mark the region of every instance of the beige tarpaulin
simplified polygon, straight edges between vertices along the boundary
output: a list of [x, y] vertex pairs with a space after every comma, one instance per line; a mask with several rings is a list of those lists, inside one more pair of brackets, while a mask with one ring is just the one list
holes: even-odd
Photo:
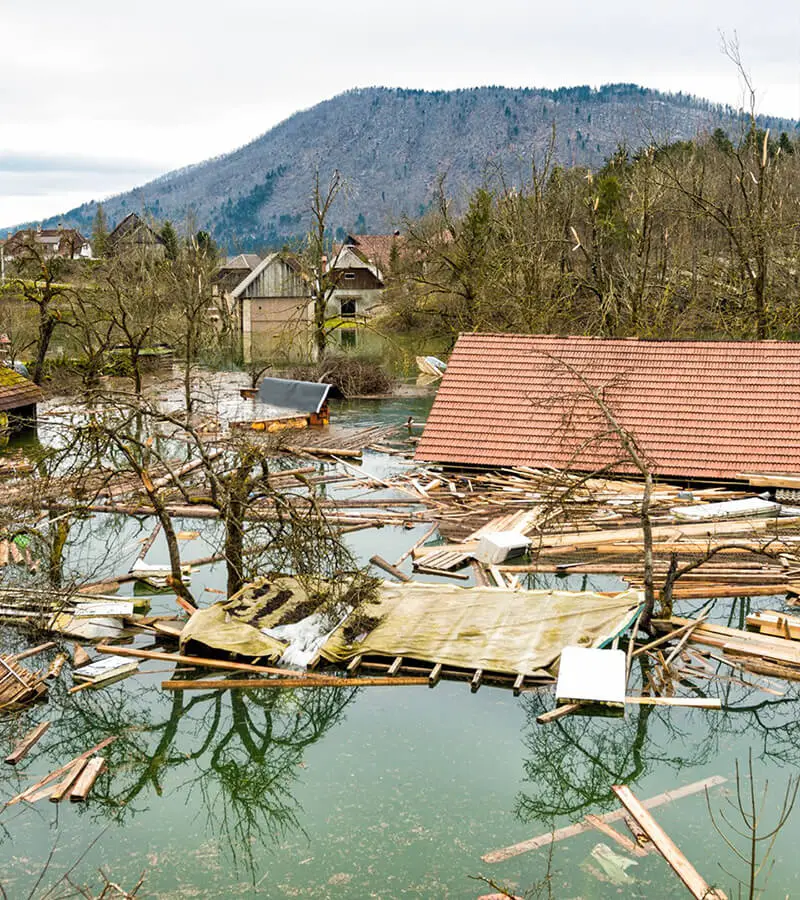
[[380, 623], [361, 640], [347, 643], [344, 636], [347, 623], [338, 629], [322, 647], [322, 656], [332, 662], [343, 662], [360, 654], [399, 656], [457, 667], [528, 676], [552, 674], [563, 647], [570, 645], [599, 647], [625, 629], [636, 615], [643, 601], [643, 592], [632, 590], [611, 596], [588, 592], [544, 591], [513, 591], [500, 588], [464, 588], [439, 584], [384, 582], [378, 601], [362, 609], [371, 617], [380, 618]]
[[262, 633], [262, 629], [272, 627], [295, 610], [300, 616], [303, 605], [307, 604], [314, 593], [314, 583], [308, 579], [303, 582], [291, 577], [279, 577], [272, 579], [261, 579], [247, 586], [229, 599], [200, 610], [193, 614], [182, 630], [180, 638], [180, 650], [185, 650], [190, 642], [195, 642], [214, 650], [254, 658], [277, 661], [288, 647], [285, 643]]

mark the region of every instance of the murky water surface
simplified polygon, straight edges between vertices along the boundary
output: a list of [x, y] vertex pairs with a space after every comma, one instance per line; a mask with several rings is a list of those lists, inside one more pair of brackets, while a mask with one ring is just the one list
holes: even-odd
[[[606, 837], [592, 830], [496, 864], [483, 863], [481, 855], [616, 807], [610, 785], [627, 783], [641, 799], [716, 775], [729, 780], [709, 793], [710, 804], [735, 822], [735, 765], [752, 752], [758, 793], [769, 779], [763, 828], [774, 825], [786, 784], [800, 764], [799, 690], [791, 684], [746, 676], [782, 695], [730, 683], [695, 682], [697, 693], [723, 697], [724, 712], [632, 706], [624, 719], [567, 718], [543, 728], [534, 717], [554, 702], [549, 690], [522, 695], [485, 687], [473, 696], [465, 684], [441, 683], [432, 691], [426, 687], [166, 693], [159, 686], [172, 669], [149, 661], [140, 674], [101, 690], [67, 695], [68, 676], [55, 683], [49, 702], [19, 716], [0, 719], [0, 750], [4, 755], [34, 723], [48, 718], [53, 724], [34, 752], [20, 766], [0, 769], [0, 797], [6, 799], [109, 734], [120, 738], [105, 751], [109, 766], [86, 804], [19, 804], [0, 812], [0, 880], [8, 898], [41, 896], [70, 869], [73, 882], [96, 885], [99, 866], [116, 882], [130, 888], [144, 872], [143, 897], [473, 898], [491, 889], [473, 878], [481, 874], [533, 896], [565, 898], [684, 897], [685, 889], [656, 853], [627, 866], [613, 854], [632, 858]], [[735, 882], [720, 866], [744, 878], [745, 870], [712, 827], [703, 792], [654, 809], [656, 817], [709, 881], [722, 884], [734, 896]], [[109, 573], [126, 571], [152, 524], [100, 516], [87, 522], [72, 564]], [[335, 413], [337, 421], [357, 424], [424, 419], [430, 400], [347, 403]], [[800, 897], [800, 869], [796, 862], [797, 817], [778, 837], [766, 897]], [[393, 560], [423, 533], [422, 528], [355, 532], [350, 542], [363, 560], [376, 553]], [[219, 566], [198, 571], [191, 582], [202, 602], [214, 602], [225, 581]], [[215, 541], [207, 523], [184, 521], [180, 526], [204, 535], [183, 545], [184, 558], [204, 556]], [[738, 626], [747, 601], [718, 601], [715, 616]], [[380, 476], [408, 463], [368, 453], [363, 464]], [[615, 579], [561, 580], [558, 584], [576, 589], [617, 585]], [[171, 597], [155, 597], [152, 612], [173, 612]], [[166, 559], [163, 545], [157, 542], [147, 560]], [[63, 880], [48, 896], [68, 895]], [[775, 607], [775, 598], [756, 598], [759, 606]], [[8, 631], [6, 645], [19, 638]]]

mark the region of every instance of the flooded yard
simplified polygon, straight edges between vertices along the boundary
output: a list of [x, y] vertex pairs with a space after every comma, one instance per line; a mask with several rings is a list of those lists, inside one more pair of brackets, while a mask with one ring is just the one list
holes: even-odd
[[[143, 663], [138, 674], [105, 688], [68, 694], [69, 677], [53, 681], [48, 702], [0, 720], [0, 749], [4, 756], [35, 723], [49, 719], [51, 726], [30, 756], [17, 767], [3, 766], [0, 795], [4, 801], [109, 734], [118, 737], [105, 751], [108, 767], [85, 804], [19, 803], [0, 812], [0, 879], [7, 897], [70, 896], [64, 873], [76, 884], [98, 886], [97, 870], [130, 889], [144, 875], [140, 897], [474, 898], [492, 891], [480, 874], [523, 896], [564, 898], [685, 897], [685, 889], [656, 852], [633, 857], [594, 828], [497, 863], [481, 859], [491, 852], [619, 807], [610, 786], [626, 783], [642, 800], [717, 776], [725, 782], [658, 807], [654, 816], [707, 879], [735, 896], [735, 881], [725, 870], [743, 879], [746, 870], [713, 827], [707, 803], [734, 822], [737, 761], [743, 775], [751, 752], [758, 798], [768, 780], [763, 829], [775, 825], [788, 781], [800, 763], [798, 683], [765, 678], [723, 682], [722, 711], [630, 705], [620, 718], [571, 716], [542, 727], [534, 719], [555, 704], [551, 687], [521, 693], [485, 686], [472, 694], [467, 683], [442, 681], [436, 686], [163, 692], [160, 685], [175, 669], [154, 661]], [[153, 522], [101, 514], [82, 522], [66, 565], [105, 576], [128, 570]], [[343, 403], [334, 411], [338, 423], [363, 426], [426, 418], [429, 396]], [[426, 525], [353, 532], [346, 539], [363, 564], [375, 553], [393, 560], [425, 533]], [[800, 896], [800, 874], [794, 858], [795, 821], [791, 821], [774, 843], [774, 866], [764, 897]], [[185, 560], [209, 555], [218, 544], [217, 523], [187, 518], [175, 524], [189, 535], [180, 548]], [[717, 600], [713, 621], [739, 626], [750, 608], [777, 608], [774, 596]], [[625, 584], [614, 577], [535, 575], [530, 585], [614, 591]], [[192, 573], [192, 590], [202, 605], [213, 603], [225, 588], [225, 568], [217, 563]], [[381, 478], [411, 464], [403, 458], [364, 451], [363, 467]], [[175, 613], [173, 594], [152, 596], [150, 613]], [[3, 633], [6, 650], [22, 646], [21, 634], [8, 627]], [[167, 558], [162, 534], [147, 558], [160, 563]], [[679, 600], [676, 614], [693, 615], [703, 603]], [[352, 497], [356, 492], [332, 486], [331, 496]], [[709, 683], [697, 677], [696, 692], [702, 697]], [[416, 575], [416, 580], [437, 582], [437, 576]], [[151, 638], [141, 636], [136, 646], [151, 646]]]

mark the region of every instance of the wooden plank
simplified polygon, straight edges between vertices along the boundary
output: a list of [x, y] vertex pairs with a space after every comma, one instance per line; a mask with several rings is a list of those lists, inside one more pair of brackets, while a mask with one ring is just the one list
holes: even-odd
[[388, 562], [380, 556], [376, 554], [370, 558], [370, 562], [393, 576], [402, 582], [409, 582], [413, 580], [399, 569]]
[[720, 698], [704, 698], [656, 696], [625, 696], [625, 704], [648, 705], [654, 705], [684, 707], [707, 709], [722, 709], [722, 704]]
[[50, 721], [44, 721], [31, 730], [15, 747], [9, 755], [5, 759], [5, 763], [11, 765], [15, 765], [22, 760], [48, 729], [50, 725]]
[[483, 676], [483, 669], [476, 669], [473, 676], [471, 680], [470, 689], [473, 694], [480, 688]]
[[403, 656], [397, 656], [390, 665], [387, 670], [387, 675], [391, 676], [395, 676], [401, 667], [403, 662]]
[[69, 795], [70, 802], [84, 802], [99, 775], [105, 770], [106, 765], [104, 757], [92, 757], [86, 764], [76, 779]]
[[[487, 853], [481, 857], [482, 861], [489, 863], [501, 862], [513, 857], [584, 832], [593, 826], [584, 821], [558, 829], [501, 849]], [[645, 808], [652, 809], [673, 801], [702, 792], [712, 787], [725, 783], [727, 779], [721, 776], [713, 776], [677, 789], [657, 795], [641, 803]], [[625, 811], [621, 809], [599, 816], [605, 823], [624, 819]]]
[[513, 686], [513, 690], [514, 696], [519, 696], [523, 687], [525, 678], [525, 674], [518, 674], [515, 679]]
[[[98, 644], [96, 650], [100, 653], [169, 662], [174, 662], [175, 664], [196, 666], [202, 668], [247, 672], [258, 674], [267, 674], [287, 678], [297, 678], [298, 674], [296, 670], [251, 664], [171, 653], [103, 644]], [[310, 680], [315, 680], [325, 676], [309, 674], [303, 676]]]
[[77, 762], [70, 768], [62, 781], [58, 783], [49, 796], [49, 801], [55, 803], [60, 802], [69, 791], [77, 778], [86, 766], [86, 761], [82, 760]]
[[442, 663], [437, 663], [433, 669], [428, 677], [429, 686], [432, 688], [436, 686], [436, 685], [440, 679], [442, 670]]
[[638, 844], [626, 836], [622, 834], [601, 818], [592, 814], [587, 814], [584, 818], [591, 826], [616, 842], [624, 849], [631, 854], [642, 857], [647, 855], [647, 851]]
[[271, 679], [246, 679], [192, 680], [164, 681], [161, 686], [165, 690], [209, 690], [278, 688], [319, 687], [361, 687], [415, 685], [427, 685], [430, 680], [426, 677], [362, 677], [358, 678], [338, 677], [324, 678], [320, 676], [315, 678]]
[[577, 711], [582, 704], [580, 703], [568, 703], [557, 707], [538, 716], [536, 722], [541, 725], [550, 723], [573, 713]]
[[412, 555], [414, 551], [420, 547], [438, 531], [438, 523], [436, 523], [427, 531], [413, 544], [395, 561], [394, 566], [397, 567], [407, 558]]
[[612, 789], [622, 804], [631, 816], [646, 833], [661, 854], [688, 889], [696, 900], [707, 900], [712, 897], [721, 900], [727, 900], [726, 895], [719, 889], [715, 890], [710, 887], [648, 811], [627, 786], [621, 785], [612, 785]]
[[16, 662], [38, 654], [39, 653], [56, 647], [57, 645], [54, 641], [49, 641], [8, 657], [8, 659]]
[[39, 790], [62, 776], [77, 762], [84, 761], [116, 740], [117, 736], [109, 736], [85, 752], [74, 758], [64, 765], [55, 770], [27, 789], [6, 802], [6, 806], [13, 805], [23, 800], [34, 802], [42, 796], [49, 794], [49, 790], [43, 793]]
[[361, 664], [363, 657], [362, 655], [357, 655], [349, 662], [346, 668], [347, 672], [352, 674], [356, 673]]

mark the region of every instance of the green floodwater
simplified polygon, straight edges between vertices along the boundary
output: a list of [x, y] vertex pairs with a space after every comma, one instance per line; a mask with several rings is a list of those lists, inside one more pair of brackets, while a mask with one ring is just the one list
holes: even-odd
[[[633, 706], [622, 719], [570, 717], [541, 728], [534, 717], [554, 703], [549, 688], [514, 698], [510, 691], [484, 687], [473, 695], [466, 684], [442, 682], [433, 690], [423, 687], [166, 693], [158, 686], [172, 671], [168, 664], [145, 662], [140, 674], [100, 690], [67, 695], [68, 673], [53, 684], [49, 702], [24, 713], [0, 719], [0, 750], [4, 754], [39, 720], [53, 723], [35, 750], [16, 768], [3, 766], [0, 796], [6, 799], [109, 734], [120, 738], [105, 751], [109, 766], [86, 804], [19, 804], [0, 812], [0, 881], [8, 898], [43, 896], [70, 868], [72, 881], [97, 887], [99, 866], [116, 882], [130, 888], [144, 872], [143, 897], [474, 898], [492, 889], [472, 877], [482, 874], [523, 894], [549, 875], [552, 898], [663, 898], [687, 896], [679, 881], [655, 853], [639, 859], [621, 876], [619, 866], [604, 870], [595, 848], [601, 843], [627, 854], [595, 830], [497, 864], [482, 863], [481, 855], [617, 806], [609, 789], [613, 783], [627, 783], [641, 799], [715, 775], [729, 780], [709, 793], [712, 807], [726, 810], [735, 790], [735, 766], [752, 753], [758, 791], [769, 781], [763, 827], [773, 825], [787, 781], [800, 764], [799, 691], [793, 684], [746, 676], [784, 694], [779, 696], [728, 682], [695, 681], [696, 693], [723, 697], [724, 712]], [[706, 878], [736, 895], [735, 882], [720, 866], [744, 878], [744, 870], [712, 826], [702, 792], [656, 809], [654, 815]], [[125, 572], [153, 523], [99, 516], [85, 523], [73, 546], [71, 564], [82, 571]], [[425, 419], [429, 398], [343, 404], [335, 420], [354, 424]], [[778, 837], [765, 897], [800, 897], [794, 842], [796, 816]], [[351, 544], [363, 560], [376, 552], [391, 560], [417, 539], [427, 526], [352, 533]], [[213, 603], [225, 581], [219, 566], [195, 572], [191, 583], [201, 602]], [[205, 536], [183, 544], [184, 558], [203, 556], [213, 544], [213, 526], [185, 519], [180, 527], [201, 530]], [[717, 602], [714, 617], [739, 626], [750, 605], [745, 599]], [[409, 464], [394, 457], [366, 454], [364, 465], [379, 476]], [[615, 586], [617, 580], [569, 578], [557, 584], [576, 589]], [[154, 597], [152, 612], [174, 611], [171, 597]], [[10, 629], [3, 634], [6, 649], [22, 646], [22, 636]], [[156, 542], [147, 561], [163, 561], [164, 544]], [[776, 607], [776, 598], [756, 598], [757, 606]], [[68, 896], [63, 880], [48, 897]], [[685, 604], [678, 612], [693, 612], [699, 604]]]

